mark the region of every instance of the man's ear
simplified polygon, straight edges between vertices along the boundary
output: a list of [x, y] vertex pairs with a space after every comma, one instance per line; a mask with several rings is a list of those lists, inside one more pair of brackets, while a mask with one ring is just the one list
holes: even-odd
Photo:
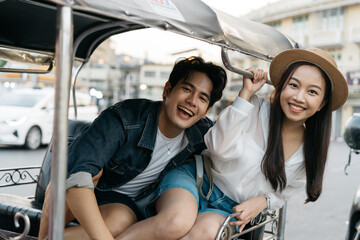
[[163, 91], [163, 96], [162, 94], [163, 98], [164, 100], [167, 96], [168, 97], [169, 94], [171, 89], [171, 85], [169, 81], [168, 80], [165, 84]]
[[209, 106], [207, 110], [202, 117], [202, 119], [205, 119], [208, 112], [209, 112], [210, 108]]

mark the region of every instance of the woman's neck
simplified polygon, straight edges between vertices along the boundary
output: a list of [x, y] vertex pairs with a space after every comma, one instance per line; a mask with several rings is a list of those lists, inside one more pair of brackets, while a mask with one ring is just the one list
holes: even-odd
[[284, 120], [282, 124], [282, 132], [286, 134], [291, 134], [289, 135], [298, 134], [303, 135], [305, 130], [305, 126], [304, 123], [300, 122], [292, 122]]
[[299, 148], [303, 143], [304, 139], [305, 128], [304, 124], [286, 124], [286, 123], [282, 125], [282, 139], [284, 155], [284, 160], [287, 161]]

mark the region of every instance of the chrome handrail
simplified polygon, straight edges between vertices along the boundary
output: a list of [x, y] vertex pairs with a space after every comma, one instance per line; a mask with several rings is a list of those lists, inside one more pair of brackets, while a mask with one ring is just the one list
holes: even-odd
[[24, 223], [24, 229], [22, 233], [20, 235], [13, 237], [14, 234], [11, 234], [11, 238], [7, 233], [0, 232], [0, 239], [5, 240], [15, 240], [28, 239], [27, 236], [30, 230], [30, 220], [27, 214], [26, 213], [18, 212], [14, 215], [14, 223], [16, 228], [19, 228], [20, 226], [19, 221], [20, 217], [23, 221]]
[[230, 240], [237, 239], [241, 236], [252, 231], [262, 227], [270, 223], [272, 224], [271, 231], [265, 230], [263, 232], [270, 235], [266, 237], [260, 237], [264, 240], [271, 240], [269, 239], [278, 240], [284, 240], [286, 211], [287, 206], [287, 202], [285, 202], [283, 207], [278, 211], [278, 215], [276, 215], [275, 211], [268, 211], [262, 216], [265, 216], [265, 220], [260, 216], [260, 221], [256, 221], [255, 219], [251, 222], [255, 223], [255, 225], [241, 232], [242, 233], [232, 231], [233, 226], [230, 225], [231, 218], [238, 216], [241, 213], [235, 213], [231, 214], [226, 218], [219, 231], [215, 239], [218, 240]]
[[[241, 75], [247, 77], [251, 79], [253, 78], [253, 73], [244, 69], [236, 67], [232, 65], [228, 55], [228, 51], [223, 46], [221, 49], [221, 55], [222, 61], [225, 67], [230, 71]], [[268, 84], [272, 85], [272, 84], [269, 78], [266, 82]]]

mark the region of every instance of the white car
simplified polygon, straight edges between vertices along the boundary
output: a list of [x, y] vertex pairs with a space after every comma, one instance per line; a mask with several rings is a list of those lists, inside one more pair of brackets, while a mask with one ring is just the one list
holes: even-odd
[[[39, 89], [25, 88], [23, 89], [16, 89], [9, 91], [1, 92], [0, 99], [0, 144], [11, 145], [23, 145], [27, 148], [32, 149], [36, 149], [42, 144], [48, 144], [51, 139], [53, 128], [54, 106], [54, 90], [50, 88]], [[98, 115], [98, 109], [91, 101], [91, 96], [84, 93], [78, 92], [76, 93], [77, 115], [77, 120], [93, 121]], [[74, 110], [72, 106], [72, 101], [70, 101], [69, 115], [69, 119], [74, 119]]]

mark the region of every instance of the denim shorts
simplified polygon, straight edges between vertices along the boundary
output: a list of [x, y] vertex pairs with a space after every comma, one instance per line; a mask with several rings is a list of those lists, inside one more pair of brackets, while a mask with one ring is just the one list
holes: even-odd
[[[156, 198], [157, 198], [166, 191], [170, 189], [177, 188], [181, 188], [186, 190], [190, 192], [195, 198], [197, 202], [198, 206], [198, 212], [212, 212], [220, 214], [226, 217], [233, 212], [233, 207], [239, 204], [229, 198], [214, 184], [212, 193], [208, 201], [200, 196], [196, 184], [196, 166], [195, 161], [193, 161], [182, 165], [170, 171], [162, 180], [156, 191]], [[204, 196], [209, 190], [209, 183], [208, 178], [204, 171], [204, 179], [202, 189]]]

